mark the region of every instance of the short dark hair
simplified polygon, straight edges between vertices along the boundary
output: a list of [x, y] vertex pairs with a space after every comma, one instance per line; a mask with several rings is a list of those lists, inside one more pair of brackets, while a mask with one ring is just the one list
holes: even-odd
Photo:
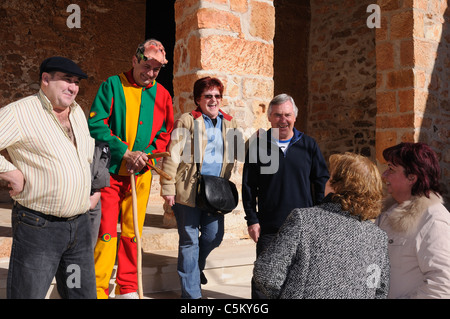
[[424, 196], [428, 197], [431, 191], [440, 196], [441, 192], [439, 181], [440, 177], [440, 170], [439, 161], [436, 153], [432, 150], [430, 146], [424, 143], [417, 143], [406, 142], [387, 148], [383, 152], [383, 156], [385, 160], [396, 166], [402, 166], [404, 169], [405, 177], [411, 174], [417, 176], [417, 182], [412, 186], [411, 194], [415, 196]]
[[217, 88], [219, 91], [221, 96], [223, 95], [224, 87], [223, 83], [218, 79], [213, 77], [208, 76], [197, 80], [194, 84], [193, 92], [194, 98], [194, 103], [198, 106], [197, 100], [200, 99], [203, 92], [211, 88]]

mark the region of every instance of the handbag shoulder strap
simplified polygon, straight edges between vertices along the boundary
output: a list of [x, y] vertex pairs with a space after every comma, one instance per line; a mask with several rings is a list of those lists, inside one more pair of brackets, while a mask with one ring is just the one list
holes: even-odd
[[200, 164], [197, 162], [196, 163], [196, 167], [197, 169], [196, 174], [197, 178], [200, 178], [201, 174], [200, 168]]

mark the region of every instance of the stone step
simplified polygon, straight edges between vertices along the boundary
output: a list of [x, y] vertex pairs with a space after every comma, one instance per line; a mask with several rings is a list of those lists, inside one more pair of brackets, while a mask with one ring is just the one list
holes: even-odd
[[[164, 250], [176, 250], [178, 247], [178, 233], [176, 227], [176, 222], [172, 212], [164, 212], [163, 203], [154, 200], [149, 203], [147, 208], [142, 237], [142, 248], [144, 252], [148, 252]], [[247, 227], [245, 222], [243, 209], [239, 206], [233, 212], [226, 215], [225, 218], [225, 231], [224, 240], [235, 240], [248, 239]]]
[[[202, 287], [207, 298], [250, 298], [250, 284], [256, 248], [252, 240], [248, 238], [242, 210], [238, 208], [225, 217], [225, 234], [223, 243], [211, 253], [208, 258], [205, 270], [205, 274], [208, 279], [208, 284]], [[142, 237], [143, 263], [143, 287], [146, 298], [180, 298], [180, 285], [176, 267], [177, 262], [178, 236], [174, 219], [170, 213], [164, 213], [163, 202], [157, 198], [151, 198], [148, 207]], [[11, 230], [10, 219], [11, 207], [3, 204], [0, 208], [0, 299], [6, 298], [6, 284], [11, 243]], [[59, 298], [54, 282], [50, 288], [46, 298], [50, 299]], [[110, 282], [111, 297], [114, 297], [115, 269]]]
[[[250, 283], [256, 251], [255, 245], [251, 240], [245, 239], [240, 242], [225, 240], [223, 244], [212, 252], [208, 258], [204, 273], [208, 280], [208, 284], [201, 287], [208, 292], [210, 295], [227, 288], [234, 287], [231, 291], [226, 294], [221, 293], [223, 298], [250, 298]], [[144, 296], [147, 298], [160, 299], [158, 298], [171, 299], [180, 297], [180, 284], [177, 272], [177, 250], [170, 251], [161, 251], [150, 253], [143, 253], [142, 266], [142, 276]], [[0, 261], [0, 299], [6, 299], [6, 286], [9, 258], [2, 258]], [[56, 288], [56, 283], [54, 279], [53, 282], [47, 294], [47, 299], [58, 299], [59, 297]], [[110, 297], [114, 298], [116, 267], [115, 265], [110, 284]]]
[[[206, 289], [211, 289], [214, 291], [218, 287], [225, 286], [240, 285], [246, 288], [246, 292], [245, 298], [250, 298], [250, 283], [256, 252], [255, 244], [247, 239], [240, 242], [233, 240], [225, 240], [221, 246], [212, 251], [207, 261], [204, 273], [209, 283], [201, 288]], [[180, 284], [177, 269], [177, 260], [178, 250], [162, 251], [143, 254], [143, 267], [142, 274], [144, 295], [151, 298], [169, 298], [180, 298]], [[111, 288], [115, 285], [113, 277], [111, 280]], [[114, 296], [114, 289], [111, 289], [110, 297]]]
[[[172, 212], [164, 213], [163, 202], [160, 197], [150, 199], [145, 218], [143, 232], [141, 239], [142, 243], [142, 248], [144, 252], [176, 250], [178, 246], [178, 236], [175, 219]], [[224, 239], [248, 239], [247, 229], [242, 208], [239, 206], [231, 213], [226, 215], [225, 220], [225, 234]], [[9, 257], [12, 242], [11, 237], [11, 204], [0, 204], [0, 258]], [[120, 227], [118, 224], [118, 232], [120, 232]]]

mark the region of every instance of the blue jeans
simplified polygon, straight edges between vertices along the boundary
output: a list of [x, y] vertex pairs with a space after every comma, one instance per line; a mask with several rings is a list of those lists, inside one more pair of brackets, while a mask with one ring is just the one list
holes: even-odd
[[87, 214], [82, 214], [72, 219], [67, 219], [43, 215], [43, 214], [15, 204], [12, 211], [12, 220], [13, 240], [7, 282], [7, 299], [44, 299], [54, 277], [56, 277], [57, 287], [60, 296], [65, 299], [96, 299], [96, 293], [94, 260], [90, 229], [91, 225]]
[[224, 234], [224, 216], [212, 215], [200, 209], [179, 204], [174, 204], [173, 209], [177, 223], [179, 238], [178, 265], [177, 268], [181, 284], [181, 297], [187, 299], [194, 299], [201, 298], [201, 293], [200, 272], [204, 270], [207, 257], [213, 249], [219, 246], [222, 241]]

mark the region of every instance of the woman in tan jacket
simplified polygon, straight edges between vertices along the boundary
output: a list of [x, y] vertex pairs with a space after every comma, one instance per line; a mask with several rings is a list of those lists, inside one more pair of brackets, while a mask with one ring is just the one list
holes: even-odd
[[194, 111], [183, 114], [175, 123], [169, 148], [172, 157], [165, 158], [162, 167], [173, 179], [168, 180], [161, 177], [161, 194], [168, 205], [172, 206], [177, 223], [179, 238], [178, 271], [181, 283], [181, 298], [193, 299], [202, 298], [200, 285], [207, 282], [206, 278], [203, 273], [207, 257], [212, 250], [220, 245], [224, 235], [224, 216], [211, 214], [196, 207], [197, 167], [202, 175], [211, 175], [229, 178], [236, 159], [236, 145], [230, 145], [231, 137], [235, 134], [236, 122], [232, 117], [221, 110], [222, 98], [224, 87], [219, 79], [206, 77], [196, 81], [194, 85], [194, 100], [197, 107]]
[[423, 143], [401, 143], [401, 144], [385, 149], [383, 155], [388, 164], [388, 169], [382, 174], [391, 197], [386, 201], [386, 209], [377, 220], [377, 224], [388, 233], [388, 245], [391, 268], [390, 275], [390, 287], [388, 298], [450, 298], [450, 214], [444, 206], [440, 193], [439, 180], [440, 172], [439, 163], [436, 155], [430, 147]]

